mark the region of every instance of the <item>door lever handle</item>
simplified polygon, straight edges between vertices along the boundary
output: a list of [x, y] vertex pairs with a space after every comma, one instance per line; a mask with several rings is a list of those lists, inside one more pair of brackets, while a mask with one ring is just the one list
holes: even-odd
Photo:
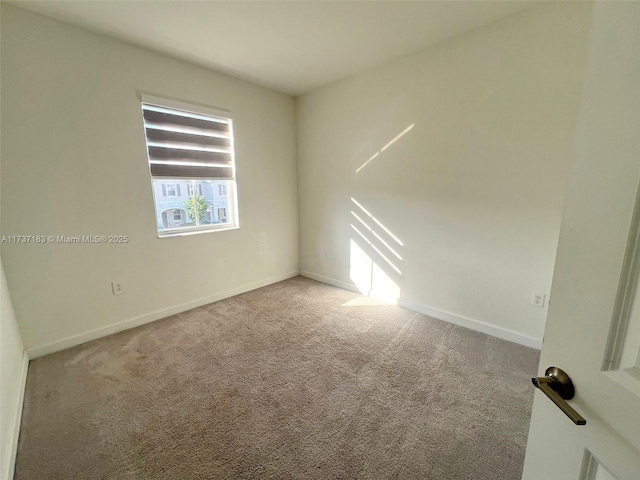
[[545, 372], [545, 377], [532, 377], [532, 383], [539, 389], [577, 425], [586, 425], [586, 420], [571, 407], [566, 401], [574, 397], [575, 391], [573, 384], [569, 376], [561, 369], [557, 367], [549, 367]]

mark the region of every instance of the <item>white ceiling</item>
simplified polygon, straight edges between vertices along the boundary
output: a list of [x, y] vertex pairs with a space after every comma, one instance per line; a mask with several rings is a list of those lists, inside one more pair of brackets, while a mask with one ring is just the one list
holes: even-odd
[[69, 0], [65, 1], [14, 1], [10, 3], [29, 10], [199, 64], [292, 95], [298, 95], [396, 58], [404, 56], [461, 33], [481, 26], [530, 7], [537, 2], [529, 1], [301, 1], [295, 2], [261, 1], [104, 1]]

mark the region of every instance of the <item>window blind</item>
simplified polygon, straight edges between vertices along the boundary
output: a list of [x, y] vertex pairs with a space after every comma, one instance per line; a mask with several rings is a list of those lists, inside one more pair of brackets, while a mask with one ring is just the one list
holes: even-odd
[[152, 177], [177, 177], [219, 179], [233, 180], [235, 176], [233, 145], [232, 120], [225, 117], [190, 111], [187, 104], [184, 109], [166, 105], [178, 103], [167, 101], [155, 101], [152, 97], [142, 96], [143, 116], [149, 163]]

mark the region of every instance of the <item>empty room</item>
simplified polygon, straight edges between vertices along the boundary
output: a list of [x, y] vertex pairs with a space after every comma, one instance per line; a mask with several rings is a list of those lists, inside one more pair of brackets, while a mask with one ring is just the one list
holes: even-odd
[[0, 1], [0, 176], [1, 300], [0, 479], [269, 479], [638, 480], [640, 471], [640, 245], [640, 1]]

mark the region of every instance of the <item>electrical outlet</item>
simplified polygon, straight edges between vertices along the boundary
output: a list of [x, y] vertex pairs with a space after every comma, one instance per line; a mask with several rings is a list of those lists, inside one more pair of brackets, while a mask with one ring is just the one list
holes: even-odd
[[540, 293], [533, 293], [531, 303], [533, 306], [540, 307], [544, 307], [545, 303], [545, 295]]
[[120, 282], [111, 282], [112, 289], [113, 295], [120, 295], [124, 293], [124, 287], [122, 283]]

